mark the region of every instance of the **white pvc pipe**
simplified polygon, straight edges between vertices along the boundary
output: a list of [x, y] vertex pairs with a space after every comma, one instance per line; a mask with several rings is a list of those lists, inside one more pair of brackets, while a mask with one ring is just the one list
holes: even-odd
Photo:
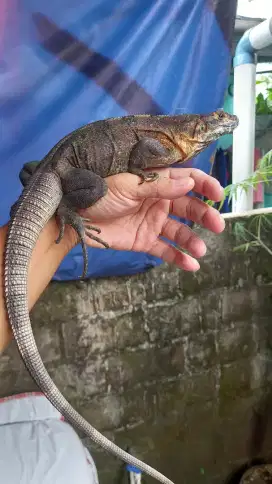
[[[256, 111], [255, 107], [256, 87], [256, 52], [272, 44], [272, 18], [270, 18], [260, 24], [244, 34], [237, 46], [234, 61], [234, 96], [233, 100], [234, 104], [233, 110], [239, 119], [239, 126], [234, 130], [233, 137], [233, 160], [232, 175], [233, 183], [240, 182], [248, 178], [253, 174], [254, 168], [255, 132], [255, 121]], [[233, 199], [232, 210], [234, 213], [252, 210], [253, 206], [253, 189], [249, 189], [247, 194], [241, 190], [238, 193], [237, 201]]]
[[226, 213], [222, 213], [222, 216], [225, 220], [232, 219], [234, 220], [240, 218], [247, 218], [262, 214], [265, 215], [272, 215], [272, 207], [268, 207], [266, 208], [254, 209], [250, 211], [247, 211], [235, 213], [235, 214], [230, 212]]
[[[233, 137], [233, 157], [232, 182], [237, 183], [242, 181], [252, 175], [254, 168], [255, 131], [255, 106], [256, 84], [256, 64], [243, 64], [236, 67], [234, 71], [234, 86], [233, 109], [234, 113], [239, 117], [239, 126], [234, 130]], [[250, 188], [247, 194], [242, 190], [238, 191], [237, 200], [232, 199], [232, 211], [237, 213], [253, 209], [253, 190]]]
[[253, 28], [252, 29], [249, 33], [249, 39], [253, 49], [257, 51], [265, 48], [272, 44], [272, 18], [270, 18]]

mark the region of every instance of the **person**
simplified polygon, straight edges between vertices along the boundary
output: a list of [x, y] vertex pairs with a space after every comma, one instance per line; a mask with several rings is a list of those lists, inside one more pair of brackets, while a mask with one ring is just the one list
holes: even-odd
[[[93, 224], [101, 228], [101, 237], [114, 249], [147, 252], [185, 271], [197, 271], [200, 267], [198, 260], [206, 254], [206, 244], [191, 228], [168, 216], [173, 215], [195, 222], [208, 230], [219, 234], [224, 230], [225, 222], [219, 212], [199, 199], [188, 195], [191, 190], [214, 201], [220, 201], [223, 196], [223, 189], [217, 180], [197, 169], [185, 168], [158, 169], [160, 177], [156, 182], [140, 184], [137, 176], [128, 173], [115, 175], [107, 178], [108, 191], [105, 197], [100, 200], [92, 207], [80, 212], [82, 216], [91, 218]], [[37, 465], [33, 460], [33, 450], [29, 451], [27, 447], [28, 438], [20, 431], [16, 439], [26, 439], [25, 445], [21, 442], [19, 454], [17, 460], [20, 464], [17, 469], [15, 462], [15, 450], [9, 449], [6, 442], [0, 452], [1, 458], [1, 474], [5, 483], [25, 482], [22, 476], [28, 476], [26, 482], [37, 482], [44, 484], [48, 482], [63, 483], [75, 482], [70, 466], [78, 473], [74, 448], [69, 448], [66, 453], [62, 450], [62, 461], [52, 454], [52, 441], [49, 447], [49, 454], [54, 461], [54, 480], [46, 467], [44, 458], [38, 474]], [[66, 225], [64, 238], [59, 245], [55, 244], [58, 233], [57, 219], [52, 218], [41, 233], [30, 260], [28, 286], [29, 308], [31, 309], [47, 286], [62, 260], [78, 242], [74, 230]], [[12, 333], [9, 325], [4, 302], [4, 250], [7, 231], [7, 224], [0, 229], [0, 352], [4, 350], [12, 338]], [[46, 439], [55, 435], [51, 428], [51, 433], [36, 432], [36, 441], [31, 433], [31, 442], [37, 442], [38, 456], [46, 454]], [[15, 439], [8, 439], [7, 432], [17, 431], [19, 427], [7, 425], [7, 419], [3, 419], [3, 412], [0, 404], [0, 431], [5, 432], [2, 443], [6, 440], [12, 443]], [[80, 479], [81, 484], [97, 482], [96, 476], [91, 481], [87, 474]], [[4, 456], [13, 452], [12, 467]], [[87, 239], [89, 246], [99, 246], [94, 240]], [[30, 467], [26, 472], [22, 467], [21, 462]], [[37, 476], [35, 481], [28, 478], [32, 474]], [[66, 446], [74, 439], [69, 439], [65, 438]], [[54, 443], [53, 447], [56, 453], [59, 446]], [[13, 475], [12, 480], [8, 480], [12, 469]], [[173, 246], [171, 242], [176, 243], [180, 250]], [[34, 402], [30, 406], [32, 416]], [[49, 406], [45, 413], [48, 418]], [[43, 444], [43, 454], [39, 451]], [[83, 471], [82, 463], [78, 467]], [[54, 414], [55, 419], [59, 416]]]

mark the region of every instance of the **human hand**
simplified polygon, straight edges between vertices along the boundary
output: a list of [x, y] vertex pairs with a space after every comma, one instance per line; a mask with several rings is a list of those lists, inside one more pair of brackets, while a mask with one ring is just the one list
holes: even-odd
[[[215, 233], [223, 232], [225, 225], [224, 220], [218, 211], [198, 199], [187, 195], [191, 190], [214, 201], [220, 201], [223, 196], [223, 190], [218, 181], [212, 177], [197, 169], [184, 168], [156, 169], [160, 176], [157, 181], [140, 184], [137, 176], [127, 173], [115, 175], [107, 178], [108, 193], [93, 206], [85, 210], [80, 210], [81, 215], [90, 219], [91, 223], [101, 229], [100, 237], [114, 249], [146, 252], [176, 265], [185, 271], [197, 271], [200, 266], [196, 259], [202, 257], [206, 252], [206, 244], [188, 226], [170, 218], [169, 215], [175, 215], [194, 222]], [[91, 246], [102, 246], [87, 237], [86, 242]], [[177, 244], [180, 249], [174, 247], [171, 242]], [[191, 255], [184, 253], [181, 249], [188, 251]], [[164, 241], [161, 237], [167, 238], [170, 242]]]
[[[187, 193], [192, 190], [215, 201], [221, 200], [223, 193], [222, 187], [215, 179], [196, 169], [176, 168], [158, 170], [160, 174], [159, 180], [151, 183], [145, 183], [139, 186], [139, 177], [129, 174], [120, 174], [107, 178], [108, 194], [94, 206], [82, 212], [85, 216], [91, 217], [93, 223], [101, 228], [101, 235], [114, 249], [125, 250], [143, 251], [159, 257], [187, 271], [196, 271], [200, 267], [196, 259], [204, 255], [206, 251], [205, 244], [189, 227], [167, 217], [171, 214], [196, 222], [212, 232], [219, 233], [224, 229], [224, 220], [216, 210], [199, 200], [188, 196]], [[35, 246], [30, 262], [28, 278], [28, 302], [31, 309], [49, 282], [63, 259], [77, 242], [74, 230], [70, 227], [65, 230], [65, 235], [60, 244], [54, 243], [60, 231], [54, 216], [43, 230]], [[5, 242], [8, 229], [7, 225], [0, 228], [0, 353], [10, 340], [12, 334], [9, 324], [3, 297], [4, 257]], [[161, 239], [161, 235], [191, 253], [192, 257], [178, 250], [165, 241]], [[88, 244], [95, 247], [95, 241], [88, 239]]]

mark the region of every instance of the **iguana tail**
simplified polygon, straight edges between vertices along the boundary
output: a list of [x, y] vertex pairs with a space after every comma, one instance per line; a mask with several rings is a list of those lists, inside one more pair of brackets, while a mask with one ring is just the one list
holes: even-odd
[[129, 464], [138, 468], [164, 484], [174, 484], [170, 480], [154, 469], [126, 452], [106, 438], [93, 427], [71, 406], [58, 389], [52, 380], [43, 363], [35, 341], [29, 316], [27, 284], [28, 278], [28, 272], [31, 255], [40, 234], [45, 225], [54, 214], [62, 198], [62, 191], [59, 177], [52, 171], [42, 171], [33, 176], [30, 183], [24, 190], [13, 211], [7, 237], [5, 255], [5, 297], [8, 316], [19, 351], [28, 370], [38, 386], [52, 404], [64, 417], [68, 422], [91, 438], [94, 442], [107, 451]]

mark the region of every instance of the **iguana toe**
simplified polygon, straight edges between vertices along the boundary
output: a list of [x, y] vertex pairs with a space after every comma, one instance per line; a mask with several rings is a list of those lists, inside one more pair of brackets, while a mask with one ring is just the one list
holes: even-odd
[[[99, 243], [105, 247], [105, 248], [109, 248], [110, 247], [108, 243], [104, 241], [100, 238], [93, 235], [89, 230], [85, 230], [85, 235], [91, 239]], [[92, 230], [94, 230], [93, 227]], [[100, 230], [99, 234], [101, 232]]]

